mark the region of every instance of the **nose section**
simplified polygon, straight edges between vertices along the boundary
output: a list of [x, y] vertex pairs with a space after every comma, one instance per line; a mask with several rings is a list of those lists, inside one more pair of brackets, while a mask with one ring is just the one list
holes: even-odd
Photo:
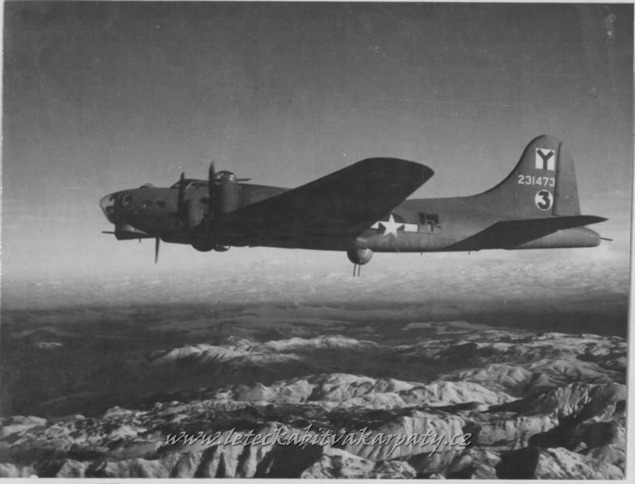
[[99, 203], [100, 207], [104, 213], [109, 222], [116, 224], [116, 211], [117, 193], [112, 193], [102, 198]]

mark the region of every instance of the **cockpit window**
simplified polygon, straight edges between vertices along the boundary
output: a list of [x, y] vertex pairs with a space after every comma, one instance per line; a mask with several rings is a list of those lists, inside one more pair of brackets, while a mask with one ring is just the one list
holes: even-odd
[[[196, 190], [207, 189], [207, 181], [199, 180], [185, 179], [183, 181], [186, 190]], [[174, 189], [178, 189], [181, 183], [181, 179], [174, 184], [170, 188]]]
[[128, 194], [122, 198], [122, 206], [125, 207], [129, 207], [132, 202], [132, 195]]
[[142, 204], [143, 209], [144, 208], [147, 208], [151, 206], [152, 205], [152, 201], [150, 200], [144, 200]]

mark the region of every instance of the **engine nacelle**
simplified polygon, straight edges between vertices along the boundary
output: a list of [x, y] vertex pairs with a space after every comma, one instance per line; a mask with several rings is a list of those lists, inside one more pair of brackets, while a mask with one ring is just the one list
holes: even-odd
[[219, 171], [214, 177], [216, 187], [215, 200], [215, 205], [214, 209], [215, 213], [219, 215], [234, 211], [239, 207], [240, 189], [237, 178], [234, 173], [227, 171]]
[[196, 238], [196, 237], [191, 240], [191, 246], [198, 251], [204, 252], [208, 252], [215, 249], [216, 245], [213, 241], [207, 240], [203, 238]]
[[214, 249], [217, 244], [213, 237], [211, 237], [204, 227], [198, 227], [189, 232], [189, 241], [192, 247], [198, 251], [204, 252], [208, 252]]
[[191, 229], [198, 226], [202, 223], [204, 216], [203, 206], [199, 200], [195, 199], [190, 199], [185, 202], [185, 207], [186, 219], [187, 227]]
[[350, 261], [355, 264], [362, 265], [366, 264], [371, 260], [373, 252], [369, 249], [351, 249], [347, 251], [347, 255]]

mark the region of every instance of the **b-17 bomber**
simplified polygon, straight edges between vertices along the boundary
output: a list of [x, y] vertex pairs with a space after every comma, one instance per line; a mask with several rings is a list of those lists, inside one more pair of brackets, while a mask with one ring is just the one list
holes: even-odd
[[209, 168], [208, 179], [189, 179], [182, 173], [180, 179], [170, 187], [155, 187], [150, 184], [109, 194], [101, 199], [100, 205], [107, 218], [115, 227], [112, 233], [119, 240], [155, 238], [155, 263], [158, 258], [160, 241], [191, 245], [195, 250], [225, 252], [231, 247], [257, 246], [338, 251], [346, 252], [354, 267], [353, 274], [359, 275], [360, 266], [369, 262], [374, 252], [426, 252], [570, 248], [599, 246], [601, 235], [585, 226], [607, 220], [602, 217], [581, 214], [574, 165], [571, 154], [558, 139], [543, 134], [530, 142], [512, 172], [496, 186], [478, 195], [444, 198], [406, 199], [433, 176], [433, 170], [422, 164], [394, 158], [368, 158], [295, 189], [289, 189], [253, 184], [229, 171], [215, 171], [213, 162]]

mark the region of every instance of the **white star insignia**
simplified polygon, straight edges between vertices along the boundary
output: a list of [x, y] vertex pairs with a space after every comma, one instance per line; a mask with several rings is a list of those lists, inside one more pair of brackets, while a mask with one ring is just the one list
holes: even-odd
[[385, 237], [392, 234], [396, 237], [398, 236], [398, 231], [402, 230], [406, 232], [418, 232], [418, 225], [403, 222], [399, 222], [395, 221], [393, 214], [390, 214], [388, 221], [379, 221], [374, 224], [369, 228], [379, 230], [381, 225], [384, 230], [382, 234]]
[[396, 237], [398, 235], [397, 231], [405, 225], [395, 221], [393, 215], [391, 214], [387, 222], [381, 221], [378, 223], [384, 227], [384, 231], [383, 236], [387, 236], [392, 234]]

